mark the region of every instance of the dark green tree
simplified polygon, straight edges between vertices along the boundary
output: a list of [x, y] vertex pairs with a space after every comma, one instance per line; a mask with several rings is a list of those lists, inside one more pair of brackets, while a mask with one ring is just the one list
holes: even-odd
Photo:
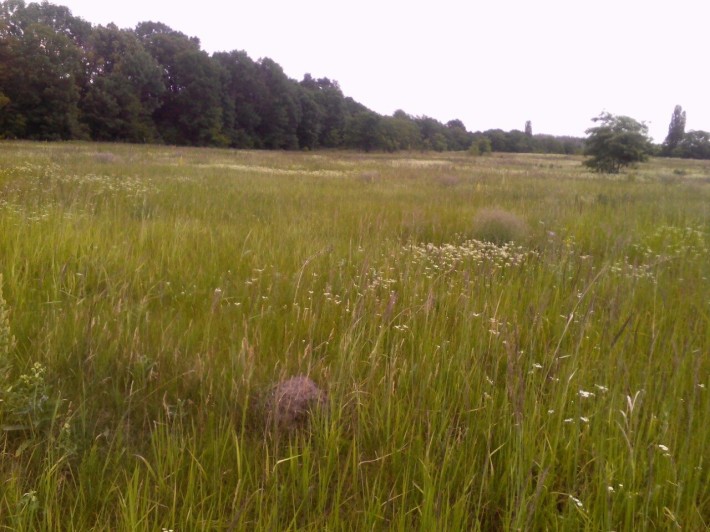
[[326, 78], [314, 79], [310, 74], [306, 74], [300, 85], [311, 93], [320, 111], [320, 123], [318, 145], [325, 147], [342, 147], [344, 139], [344, 132], [347, 114], [344, 96], [337, 82]]
[[259, 76], [258, 65], [243, 51], [233, 51], [231, 52], [220, 52], [213, 55], [213, 59], [220, 68], [223, 129], [224, 133], [229, 139], [230, 146], [237, 148], [259, 148], [264, 146], [256, 130], [262, 121], [257, 109], [258, 97], [265, 89]]
[[345, 141], [348, 147], [359, 149], [368, 152], [379, 149], [385, 149], [385, 143], [382, 137], [381, 123], [381, 118], [378, 114], [368, 110], [364, 110], [355, 114], [348, 119], [345, 132]]
[[442, 123], [435, 119], [427, 116], [422, 116], [414, 119], [420, 130], [420, 134], [422, 141], [421, 148], [425, 150], [445, 151], [449, 148], [446, 133], [446, 127]]
[[534, 144], [534, 137], [528, 135], [524, 132], [519, 130], [512, 130], [507, 133], [507, 145], [508, 151], [515, 153], [531, 153], [535, 151], [533, 144]]
[[615, 116], [604, 111], [598, 117], [591, 119], [600, 125], [585, 130], [588, 135], [585, 147], [585, 153], [589, 158], [583, 163], [597, 172], [608, 173], [618, 173], [622, 168], [647, 159], [652, 150], [652, 146], [647, 135], [648, 129], [646, 125], [626, 116]]
[[676, 105], [673, 113], [669, 127], [668, 134], [662, 146], [661, 151], [662, 155], [670, 156], [674, 155], [677, 147], [683, 140], [685, 135], [686, 113], [680, 105]]
[[144, 48], [142, 44], [132, 32], [118, 29], [114, 24], [107, 27], [95, 27], [89, 40], [88, 47], [89, 82], [81, 100], [82, 120], [90, 127], [92, 138], [99, 140], [121, 140], [133, 142], [150, 142], [158, 138], [152, 115], [161, 103], [160, 99], [165, 90], [160, 66]]
[[487, 155], [491, 153], [492, 149], [491, 142], [485, 134], [479, 133], [481, 132], [472, 134], [472, 142], [468, 150], [468, 153], [475, 156]]
[[524, 131], [526, 136], [531, 137], [533, 136], [532, 124], [530, 120], [529, 120], [525, 122], [525, 127]]
[[444, 132], [446, 139], [448, 149], [452, 151], [462, 151], [468, 149], [472, 142], [472, 136], [469, 134], [461, 120], [455, 119], [447, 122]]
[[297, 134], [299, 146], [306, 149], [316, 149], [319, 145], [319, 140], [323, 117], [324, 113], [322, 108], [318, 105], [317, 99], [311, 91], [299, 85], [298, 95], [301, 111], [300, 113], [301, 117], [297, 127]]
[[257, 70], [262, 89], [256, 96], [256, 109], [262, 119], [256, 131], [263, 141], [264, 147], [272, 149], [295, 149], [299, 148], [298, 133], [298, 125], [301, 119], [301, 108], [297, 85], [287, 77], [280, 65], [268, 58], [264, 58], [259, 61]]
[[161, 99], [161, 104], [153, 114], [154, 119], [160, 135], [164, 141], [171, 144], [203, 146], [216, 145], [226, 145], [230, 142], [222, 133], [221, 80], [219, 68], [200, 47], [199, 39], [191, 38], [160, 23], [147, 22], [137, 25], [136, 32], [146, 49], [161, 66], [163, 71], [163, 82], [166, 89]]
[[8, 101], [0, 125], [8, 136], [47, 140], [71, 139], [84, 136], [79, 120], [77, 76], [81, 74], [80, 54], [67, 37], [56, 33], [44, 24], [32, 24], [25, 29], [21, 38], [14, 38], [10, 43], [9, 61], [4, 65], [0, 86]]
[[383, 117], [380, 124], [380, 131], [384, 145], [384, 149], [391, 152], [402, 150], [412, 150], [420, 148], [421, 142], [420, 131], [414, 119], [401, 110], [397, 110], [392, 117]]
[[710, 133], [705, 131], [689, 131], [684, 136], [674, 151], [676, 155], [684, 158], [703, 159], [710, 159]]

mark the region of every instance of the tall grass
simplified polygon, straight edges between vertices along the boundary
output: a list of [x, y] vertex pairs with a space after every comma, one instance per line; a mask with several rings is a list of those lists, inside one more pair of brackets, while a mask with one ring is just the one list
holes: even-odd
[[[575, 158], [532, 156], [361, 155], [349, 153], [293, 154], [86, 144], [4, 143], [0, 145], [0, 337], [2, 349], [0, 526], [14, 530], [61, 529], [101, 530], [406, 529], [704, 529], [710, 525], [710, 503], [707, 444], [710, 439], [710, 305], [708, 245], [710, 226], [710, 166], [684, 161], [682, 179], [670, 161], [655, 161], [618, 180], [587, 174]], [[287, 435], [269, 430], [264, 400], [275, 381], [306, 373], [328, 392], [329, 406], [303, 431]], [[518, 215], [529, 229], [514, 242], [496, 244], [476, 239], [475, 214], [493, 206]]]

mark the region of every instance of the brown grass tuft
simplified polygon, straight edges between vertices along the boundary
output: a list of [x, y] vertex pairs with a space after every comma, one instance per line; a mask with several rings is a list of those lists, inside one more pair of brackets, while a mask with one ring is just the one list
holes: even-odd
[[269, 395], [267, 403], [270, 424], [281, 431], [289, 432], [306, 426], [313, 411], [319, 408], [323, 408], [326, 404], [327, 394], [316, 385], [310, 378], [300, 375], [280, 382], [274, 386]]
[[497, 244], [503, 244], [512, 241], [518, 241], [525, 237], [528, 231], [527, 224], [519, 217], [515, 214], [498, 208], [484, 208], [477, 213], [474, 219], [474, 235], [476, 239]]

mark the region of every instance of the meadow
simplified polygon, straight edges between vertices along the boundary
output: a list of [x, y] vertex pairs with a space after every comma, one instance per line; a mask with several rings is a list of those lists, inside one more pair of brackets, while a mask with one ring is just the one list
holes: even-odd
[[[587, 172], [579, 157], [530, 155], [397, 154], [257, 152], [110, 144], [1, 142], [0, 157], [0, 528], [7, 530], [707, 530], [710, 523], [710, 162], [656, 159], [613, 178]], [[307, 428], [284, 434], [266, 423], [265, 398], [276, 381], [305, 373], [327, 392], [327, 407], [315, 412]]]

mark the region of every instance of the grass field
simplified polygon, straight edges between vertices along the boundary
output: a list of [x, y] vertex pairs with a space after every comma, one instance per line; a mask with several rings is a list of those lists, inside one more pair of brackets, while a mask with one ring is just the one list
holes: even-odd
[[[575, 157], [526, 155], [479, 157], [444, 154], [277, 153], [95, 144], [51, 144], [0, 142], [0, 453], [0, 527], [9, 530], [386, 530], [707, 530], [710, 522], [710, 162], [655, 160], [614, 179], [588, 173]], [[268, 426], [264, 404], [274, 382], [306, 373], [328, 393], [328, 407], [316, 412], [308, 429], [284, 434]], [[517, 240], [504, 245], [509, 230]]]

